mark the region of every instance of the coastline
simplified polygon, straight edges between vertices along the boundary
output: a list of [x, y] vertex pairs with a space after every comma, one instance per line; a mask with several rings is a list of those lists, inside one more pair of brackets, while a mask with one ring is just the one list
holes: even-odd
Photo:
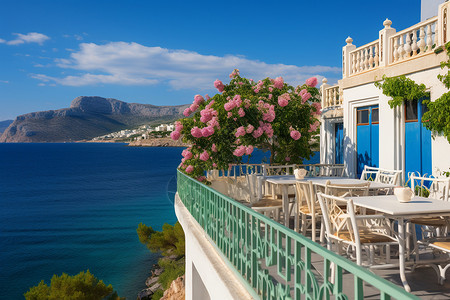
[[189, 147], [189, 145], [185, 143], [184, 143], [180, 140], [175, 141], [173, 140], [169, 137], [164, 137], [162, 138], [158, 138], [146, 139], [135, 141], [128, 143], [128, 146], [133, 147]]

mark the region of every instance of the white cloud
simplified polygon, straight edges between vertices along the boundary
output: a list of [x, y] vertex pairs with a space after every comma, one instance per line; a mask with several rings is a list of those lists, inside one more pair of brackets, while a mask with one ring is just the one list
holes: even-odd
[[294, 86], [304, 82], [308, 77], [317, 76], [320, 80], [325, 73], [336, 75], [340, 75], [340, 68], [325, 66], [301, 66], [278, 64], [270, 64], [256, 60], [251, 60], [241, 56], [233, 55], [220, 56], [204, 55], [195, 52], [184, 50], [174, 50], [157, 47], [149, 47], [135, 43], [117, 42], [111, 42], [103, 45], [91, 43], [82, 43], [79, 50], [71, 53], [69, 59], [57, 59], [56, 64], [61, 68], [77, 70], [81, 73], [64, 77], [55, 77], [42, 74], [33, 74], [32, 77], [45, 82], [51, 82], [62, 85], [75, 86], [80, 86], [100, 84], [141, 85], [169, 84], [173, 89], [211, 89], [215, 79], [226, 79], [228, 74], [235, 68], [240, 69], [242, 75], [248, 78], [259, 79], [270, 77], [282, 76], [288, 82]]
[[14, 33], [17, 37], [16, 39], [8, 41], [1, 39], [0, 38], [0, 43], [4, 43], [8, 45], [18, 45], [26, 43], [37, 43], [41, 46], [45, 41], [50, 39], [49, 37], [43, 34], [35, 32], [31, 32], [26, 34]]

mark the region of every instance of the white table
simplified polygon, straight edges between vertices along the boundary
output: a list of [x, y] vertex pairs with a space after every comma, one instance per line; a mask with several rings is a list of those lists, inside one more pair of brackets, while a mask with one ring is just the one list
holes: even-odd
[[414, 197], [409, 203], [401, 203], [397, 200], [395, 195], [388, 195], [384, 196], [374, 196], [352, 197], [354, 205], [375, 210], [384, 214], [389, 218], [394, 219], [398, 221], [399, 260], [400, 276], [404, 287], [406, 291], [410, 292], [411, 290], [405, 276], [405, 253], [406, 249], [405, 242], [405, 237], [406, 227], [405, 220], [417, 217], [450, 215], [450, 202], [434, 199], [419, 197]]
[[[306, 177], [300, 180], [297, 180], [294, 175], [279, 175], [277, 176], [272, 176], [262, 177], [265, 182], [276, 186], [280, 186], [282, 191], [283, 208], [283, 212], [285, 217], [285, 226], [289, 228], [289, 206], [288, 191], [288, 187], [295, 185], [296, 182], [301, 181], [312, 181], [313, 185], [321, 186], [325, 187], [328, 180], [332, 184], [360, 184], [368, 181], [363, 180], [344, 177]], [[369, 181], [370, 183], [369, 189], [374, 190], [390, 188], [394, 188], [394, 185], [371, 181]], [[272, 188], [272, 193], [274, 196], [274, 188]]]

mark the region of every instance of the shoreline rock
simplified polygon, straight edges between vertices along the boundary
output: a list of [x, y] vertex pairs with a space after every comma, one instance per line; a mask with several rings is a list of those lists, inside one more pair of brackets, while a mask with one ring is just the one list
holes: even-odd
[[173, 140], [169, 137], [165, 137], [161, 138], [143, 139], [142, 140], [134, 141], [129, 143], [128, 146], [137, 147], [189, 147], [189, 145], [184, 143], [180, 139], [176, 141]]

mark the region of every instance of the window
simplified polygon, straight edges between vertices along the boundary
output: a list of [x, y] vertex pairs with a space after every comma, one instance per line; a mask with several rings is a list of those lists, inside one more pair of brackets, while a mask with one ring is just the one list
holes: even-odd
[[372, 111], [372, 124], [378, 124], [379, 122], [379, 108], [373, 108]]
[[418, 109], [417, 100], [414, 100], [410, 101], [405, 101], [405, 121], [408, 122], [417, 122], [418, 118]]
[[369, 124], [369, 109], [364, 109], [362, 110], [358, 110], [357, 113], [357, 125], [365, 125]]

